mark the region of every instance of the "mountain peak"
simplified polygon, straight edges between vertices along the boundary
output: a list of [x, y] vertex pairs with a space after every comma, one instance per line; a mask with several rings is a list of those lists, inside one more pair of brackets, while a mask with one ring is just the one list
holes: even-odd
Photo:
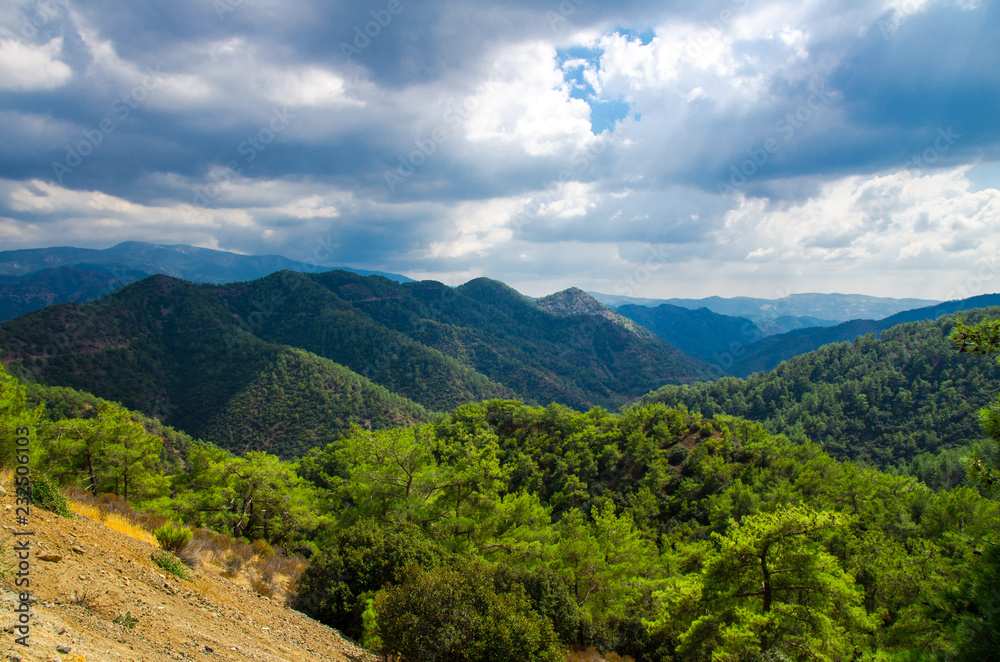
[[571, 287], [562, 291], [540, 298], [536, 302], [539, 306], [551, 313], [563, 317], [576, 314], [597, 316], [602, 317], [644, 339], [652, 339], [656, 337], [652, 332], [619, 314], [602, 304], [589, 294], [576, 287]]
[[608, 317], [605, 312], [614, 312], [577, 287], [571, 287], [559, 292], [538, 299], [536, 303], [553, 314], [564, 316], [575, 314], [599, 315]]

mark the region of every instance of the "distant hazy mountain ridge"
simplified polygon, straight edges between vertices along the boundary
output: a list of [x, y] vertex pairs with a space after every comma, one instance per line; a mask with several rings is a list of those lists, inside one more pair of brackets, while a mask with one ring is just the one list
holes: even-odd
[[852, 294], [827, 294], [811, 293], [793, 294], [776, 299], [768, 299], [745, 297], [724, 298], [716, 296], [700, 299], [644, 299], [590, 292], [592, 296], [600, 302], [615, 308], [628, 304], [648, 306], [667, 304], [690, 309], [706, 308], [718, 314], [748, 318], [756, 322], [774, 322], [783, 317], [809, 317], [833, 323], [857, 319], [880, 319], [902, 311], [942, 303], [936, 300], [914, 299], [895, 299]]
[[380, 275], [399, 282], [411, 282], [409, 278], [401, 275], [296, 261], [276, 255], [253, 256], [183, 245], [166, 246], [141, 242], [124, 242], [105, 250], [65, 247], [14, 250], [0, 252], [0, 321], [56, 303], [81, 302], [99, 299], [126, 285], [151, 275], [162, 274], [197, 283], [225, 283], [254, 280], [281, 270], [289, 270], [312, 273], [338, 268], [364, 275]]

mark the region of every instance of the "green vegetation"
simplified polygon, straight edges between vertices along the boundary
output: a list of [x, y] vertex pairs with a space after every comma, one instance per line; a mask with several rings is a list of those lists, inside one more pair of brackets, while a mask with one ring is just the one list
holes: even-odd
[[61, 494], [56, 486], [44, 475], [31, 476], [31, 502], [35, 505], [65, 517], [70, 515], [67, 504], [66, 498]]
[[165, 571], [170, 573], [182, 579], [187, 579], [189, 575], [188, 569], [179, 558], [168, 552], [156, 551], [151, 554], [151, 559], [153, 563]]
[[[944, 318], [931, 322], [903, 324], [884, 331], [879, 338], [863, 336], [853, 343], [832, 344], [782, 363], [776, 369], [744, 379], [726, 378], [689, 387], [666, 386], [642, 398], [641, 403], [661, 402], [671, 406], [683, 406], [709, 417], [724, 413], [762, 422], [772, 432], [785, 434], [797, 441], [811, 440], [838, 459], [864, 460], [882, 468], [896, 467], [907, 474], [919, 475], [933, 486], [957, 486], [965, 477], [958, 457], [962, 449], [982, 438], [976, 413], [1000, 387], [1000, 369], [988, 359], [955, 351], [949, 337], [957, 322]], [[1000, 308], [968, 313], [969, 321], [981, 320], [985, 314], [1000, 315]]]
[[[430, 420], [424, 407], [386, 390], [343, 366], [301, 350], [261, 340], [239, 326], [240, 316], [226, 306], [227, 289], [193, 285], [164, 277], [153, 277], [127, 287], [98, 303], [54, 306], [0, 325], [0, 346], [12, 371], [50, 386], [70, 387], [67, 391], [38, 393], [37, 401], [45, 401], [50, 418], [74, 418], [97, 405], [93, 396], [80, 396], [77, 390], [88, 391], [169, 424], [192, 435], [240, 453], [258, 449], [287, 457], [300, 455], [312, 446], [328, 444], [354, 423], [377, 428]], [[164, 438], [155, 425], [145, 425], [150, 432]], [[45, 389], [33, 384], [32, 392]]]
[[[974, 448], [969, 464], [972, 479], [988, 491], [1000, 490], [1000, 393], [997, 393], [989, 404], [979, 410], [978, 415], [983, 432], [988, 436], [990, 443]], [[960, 352], [970, 352], [981, 355], [991, 354], [1000, 351], [1000, 319], [983, 319], [973, 326], [961, 322], [952, 333], [952, 338]]]
[[381, 591], [375, 601], [379, 632], [385, 649], [413, 660], [453, 660], [460, 662], [560, 662], [563, 652], [549, 620], [534, 610], [523, 590], [497, 592], [489, 569], [484, 563], [459, 561], [450, 567], [425, 570], [415, 565], [408, 566], [399, 577], [399, 583]]
[[[810, 433], [838, 456], [942, 470], [961, 466], [957, 440], [976, 438], [974, 411], [998, 388], [991, 361], [955, 351], [948, 339], [956, 324], [945, 321], [908, 326], [791, 362], [754, 382], [723, 381], [729, 402], [773, 402], [784, 408], [761, 423], [714, 410], [657, 402], [665, 391], [615, 414], [597, 407], [581, 413], [559, 404], [539, 407], [501, 398], [461, 406], [428, 422], [386, 430], [346, 424], [336, 438], [289, 463], [258, 449], [239, 457], [217, 446], [155, 427], [123, 406], [67, 390], [28, 389], [0, 371], [0, 428], [7, 467], [18, 423], [33, 426], [32, 468], [56, 483], [113, 494], [187, 526], [208, 527], [245, 540], [246, 555], [266, 556], [274, 544], [316, 552], [298, 584], [297, 607], [390, 655], [429, 660], [556, 660], [590, 647], [643, 662], [902, 660], [986, 660], [997, 640], [997, 580], [1000, 575], [1000, 503], [989, 498], [995, 418], [988, 406], [983, 421], [992, 441], [983, 447], [973, 487], [939, 481], [932, 487], [909, 475], [883, 473], [870, 464], [838, 459], [804, 437]], [[956, 333], [987, 352], [998, 344], [961, 325]], [[159, 551], [153, 560], [167, 571], [186, 571], [175, 556]], [[271, 590], [262, 579], [253, 588], [266, 596]], [[701, 385], [675, 393], [705, 394]], [[823, 408], [806, 407], [823, 393]], [[794, 440], [774, 430], [791, 429]]]
[[[313, 451], [299, 463], [299, 473], [330, 494], [330, 505], [351, 537], [331, 543], [303, 580], [300, 596], [318, 606], [310, 612], [362, 638], [372, 596], [379, 636], [388, 651], [423, 651], [432, 659], [454, 659], [421, 647], [439, 630], [454, 631], [444, 611], [429, 621], [413, 595], [435, 595], [438, 584], [468, 575], [474, 585], [451, 596], [483, 606], [466, 625], [488, 621], [490, 599], [477, 592], [486, 580], [467, 563], [491, 565], [496, 596], [523, 592], [534, 613], [546, 616], [563, 645], [591, 645], [644, 660], [748, 659], [759, 654], [788, 659], [847, 659], [857, 651], [898, 655], [955, 655], [956, 625], [968, 618], [974, 589], [965, 578], [979, 576], [982, 552], [997, 543], [1000, 506], [968, 488], [934, 491], [912, 478], [886, 475], [870, 468], [835, 461], [811, 443], [798, 444], [766, 432], [759, 424], [720, 415], [712, 421], [658, 404], [631, 408], [618, 417], [599, 410], [579, 414], [562, 407], [534, 408], [507, 400], [460, 407], [431, 426], [379, 432], [358, 430], [325, 449]], [[415, 560], [401, 551], [427, 549]], [[359, 549], [379, 549], [367, 558]]]
[[168, 522], [155, 530], [154, 529], [153, 534], [161, 548], [167, 551], [177, 553], [182, 551], [190, 542], [193, 536], [193, 532], [188, 528], [178, 525], [173, 522]]
[[[219, 286], [192, 284], [159, 275], [134, 283], [95, 303], [58, 305], [0, 324], [0, 353], [12, 372], [39, 383], [85, 391], [158, 419], [173, 427], [237, 453], [258, 449], [290, 459], [336, 439], [354, 424], [375, 430], [430, 421], [432, 411], [446, 411], [466, 402], [517, 396], [531, 402], [560, 402], [583, 410], [595, 405], [618, 407], [665, 382], [687, 382], [705, 374], [701, 366], [656, 338], [636, 334], [598, 315], [555, 315], [502, 284], [481, 278], [454, 289], [432, 282], [402, 284], [383, 278], [337, 271], [321, 274], [280, 272], [256, 281]], [[49, 406], [62, 411], [77, 405], [54, 399]]]
[[111, 621], [113, 624], [132, 629], [138, 622], [138, 617], [132, 617], [130, 610], [118, 614], [120, 615]]

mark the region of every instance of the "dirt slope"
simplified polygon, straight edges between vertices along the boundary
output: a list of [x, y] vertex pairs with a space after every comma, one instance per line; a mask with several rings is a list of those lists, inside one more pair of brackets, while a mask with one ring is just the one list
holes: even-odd
[[[31, 539], [30, 578], [33, 602], [29, 648], [15, 643], [14, 623], [16, 558], [12, 545], [26, 537], [15, 539], [12, 532], [26, 530], [16, 524], [13, 498], [9, 489], [0, 499], [0, 571], [3, 577], [0, 619], [3, 629], [0, 657], [5, 660], [120, 661], [196, 660], [201, 661], [256, 660], [265, 662], [348, 661], [374, 658], [340, 637], [339, 633], [300, 614], [206, 570], [193, 573], [190, 580], [181, 580], [155, 566], [149, 558], [155, 548], [79, 515], [65, 518], [34, 508], [27, 529], [36, 532]], [[132, 628], [112, 622], [126, 612], [138, 620]], [[61, 556], [59, 561], [43, 561], [38, 556]]]

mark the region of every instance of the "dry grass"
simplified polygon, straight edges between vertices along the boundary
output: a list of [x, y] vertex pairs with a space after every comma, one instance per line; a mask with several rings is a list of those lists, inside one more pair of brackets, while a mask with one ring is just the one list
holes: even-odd
[[98, 507], [87, 503], [83, 503], [70, 499], [68, 502], [68, 507], [71, 512], [84, 516], [96, 521], [102, 521], [102, 515], [103, 515]]
[[104, 524], [112, 529], [134, 538], [148, 543], [155, 547], [160, 547], [152, 533], [141, 525], [122, 515], [116, 514], [108, 514], [104, 520]]
[[[206, 529], [195, 529], [191, 541], [177, 555], [191, 570], [203, 570], [220, 575], [259, 594], [287, 604], [293, 596], [295, 583], [308, 564], [305, 558], [297, 554], [289, 555], [282, 547], [273, 547], [262, 539], [249, 543]], [[70, 487], [64, 491], [71, 511], [102, 523], [117, 531], [159, 547], [152, 531], [168, 521], [165, 516], [135, 511], [127, 502], [110, 493], [96, 497], [82, 489]]]
[[70, 511], [101, 523], [114, 530], [136, 539], [150, 544], [154, 547], [159, 548], [157, 541], [150, 531], [134, 517], [135, 513], [128, 504], [118, 499], [126, 507], [102, 498], [106, 495], [96, 499], [82, 491], [71, 491], [67, 498], [67, 504]]
[[282, 547], [273, 547], [260, 539], [251, 544], [205, 529], [196, 529], [191, 541], [178, 555], [184, 563], [193, 569], [201, 569], [216, 573], [259, 594], [281, 602], [287, 602], [291, 599], [295, 583], [307, 565], [307, 561], [299, 554], [289, 555]]

